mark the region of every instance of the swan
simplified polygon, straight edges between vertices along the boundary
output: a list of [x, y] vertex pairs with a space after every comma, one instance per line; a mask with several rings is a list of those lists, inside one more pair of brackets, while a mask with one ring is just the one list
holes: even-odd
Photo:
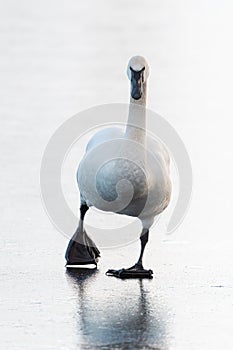
[[[129, 110], [127, 124], [125, 129], [118, 127], [108, 127], [96, 132], [87, 145], [85, 154], [78, 167], [77, 180], [80, 192], [80, 218], [78, 227], [68, 245], [65, 256], [67, 268], [77, 268], [92, 264], [95, 268], [101, 253], [84, 229], [84, 218], [87, 211], [92, 206], [104, 211], [109, 211], [139, 218], [142, 224], [142, 229], [140, 237], [141, 247], [139, 258], [135, 265], [127, 269], [109, 270], [106, 274], [122, 278], [133, 277], [152, 278], [153, 270], [144, 270], [143, 263], [144, 250], [149, 238], [149, 231], [157, 215], [163, 212], [169, 204], [172, 190], [169, 172], [170, 158], [165, 145], [146, 134], [146, 109], [147, 81], [149, 74], [149, 67], [145, 58], [141, 56], [134, 56], [129, 61], [127, 68], [127, 74], [131, 84]], [[100, 161], [102, 165], [98, 168]]]

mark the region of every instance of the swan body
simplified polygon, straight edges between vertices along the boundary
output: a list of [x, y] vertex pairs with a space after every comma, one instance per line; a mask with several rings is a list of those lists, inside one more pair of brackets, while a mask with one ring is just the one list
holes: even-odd
[[[126, 179], [132, 186], [134, 190], [134, 197], [130, 205], [117, 213], [138, 217], [138, 202], [143, 199], [149, 188], [150, 196], [146, 211], [144, 211], [142, 218], [151, 218], [151, 221], [166, 208], [170, 201], [171, 189], [171, 184], [169, 176], [169, 167], [170, 161], [168, 153], [164, 145], [151, 137], [147, 136], [146, 143], [149, 150], [151, 150], [152, 155], [149, 162], [145, 162], [144, 159], [138, 159], [142, 153], [140, 149], [137, 155], [137, 143], [132, 145], [133, 150], [129, 149], [129, 145], [125, 142], [125, 148], [121, 155], [121, 159], [114, 159], [116, 154], [109, 155], [109, 160], [101, 168], [97, 174], [93, 174], [93, 155], [91, 151], [96, 148], [101, 145], [104, 147], [99, 147], [99, 151], [103, 153], [108, 146], [108, 141], [120, 140], [124, 148], [124, 141], [127, 137], [123, 129], [124, 128], [113, 127], [103, 129], [96, 133], [90, 140], [86, 149], [86, 153], [79, 166], [77, 177], [79, 188], [83, 199], [88, 205], [104, 211], [113, 211], [109, 203], [115, 200], [119, 194], [116, 190], [117, 185], [121, 179]], [[140, 168], [134, 163], [135, 159], [140, 160]], [[96, 183], [97, 189], [90, 185]], [[105, 200], [104, 205], [100, 198]]]
[[[68, 266], [72, 266], [80, 260], [80, 243], [85, 247], [84, 236], [88, 237], [83, 228], [83, 220], [87, 209], [92, 206], [104, 211], [109, 211], [130, 216], [138, 217], [142, 222], [141, 245], [141, 253], [137, 264], [128, 270], [131, 275], [133, 270], [136, 274], [147, 271], [142, 268], [142, 258], [145, 246], [148, 240], [149, 231], [156, 215], [160, 214], [168, 206], [171, 195], [171, 183], [169, 175], [169, 169], [170, 161], [168, 152], [164, 144], [153, 138], [146, 133], [146, 103], [147, 81], [149, 70], [146, 60], [140, 56], [135, 56], [129, 61], [127, 73], [131, 83], [131, 93], [128, 119], [126, 128], [116, 127], [107, 127], [97, 132], [89, 141], [86, 148], [86, 152], [78, 168], [77, 179], [81, 197], [81, 216], [78, 228], [71, 240], [67, 249], [66, 257], [68, 262]], [[93, 249], [86, 254], [81, 251], [82, 259], [87, 261], [89, 255], [96, 264], [95, 259], [100, 255], [95, 245], [91, 242]], [[119, 270], [111, 270], [113, 275], [119, 277]]]

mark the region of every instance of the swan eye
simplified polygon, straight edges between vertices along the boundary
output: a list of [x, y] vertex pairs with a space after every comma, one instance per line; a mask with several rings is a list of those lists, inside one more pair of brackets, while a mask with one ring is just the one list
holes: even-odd
[[142, 75], [142, 82], [144, 82], [144, 76], [145, 72], [144, 74], [145, 70], [145, 67], [143, 67], [142, 71], [141, 69]]

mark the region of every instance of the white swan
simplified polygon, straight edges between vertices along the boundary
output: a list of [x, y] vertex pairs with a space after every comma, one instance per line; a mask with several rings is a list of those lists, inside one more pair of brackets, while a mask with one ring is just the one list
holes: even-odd
[[152, 271], [143, 269], [142, 260], [145, 246], [148, 240], [149, 231], [156, 215], [160, 214], [169, 204], [171, 193], [171, 184], [169, 176], [169, 155], [163, 144], [146, 135], [146, 97], [149, 68], [145, 58], [138, 56], [133, 56], [128, 63], [127, 72], [131, 85], [129, 113], [126, 130], [116, 127], [106, 128], [96, 133], [88, 143], [85, 154], [79, 166], [77, 178], [81, 196], [80, 219], [79, 225], [68, 246], [66, 253], [67, 267], [72, 268], [87, 264], [98, 264], [99, 251], [92, 240], [88, 236], [83, 227], [83, 222], [86, 211], [92, 206], [105, 211], [110, 211], [131, 216], [137, 217], [142, 221], [141, 244], [141, 251], [138, 262], [132, 268], [117, 270], [108, 270], [109, 274], [119, 277], [152, 277]]

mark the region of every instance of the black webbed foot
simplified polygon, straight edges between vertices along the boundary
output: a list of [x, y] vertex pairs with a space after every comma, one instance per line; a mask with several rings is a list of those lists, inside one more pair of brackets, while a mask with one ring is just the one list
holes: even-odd
[[111, 276], [112, 276], [123, 279], [136, 278], [144, 279], [142, 278], [152, 279], [153, 277], [153, 271], [144, 269], [142, 265], [137, 263], [133, 266], [127, 269], [122, 268], [122, 269], [117, 270], [111, 269], [106, 272], [106, 275]]
[[79, 268], [80, 266], [84, 268], [88, 265], [94, 265], [96, 268], [98, 260], [98, 257], [100, 257], [100, 253], [98, 249], [94, 243], [86, 233], [85, 231], [84, 231], [80, 239], [78, 240], [77, 236], [74, 236], [70, 241], [67, 249], [66, 256], [67, 264], [66, 262], [66, 267], [69, 269]]

